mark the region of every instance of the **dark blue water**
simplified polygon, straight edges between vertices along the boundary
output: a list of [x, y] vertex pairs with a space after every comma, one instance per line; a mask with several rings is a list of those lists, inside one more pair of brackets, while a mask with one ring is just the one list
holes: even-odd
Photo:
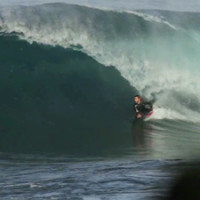
[[[8, 156], [8, 160], [2, 160], [1, 163], [1, 173], [0, 171], [1, 180], [0, 184], [1, 188], [0, 194], [2, 199], [158, 199], [164, 196], [169, 191], [168, 187], [177, 171], [179, 165], [184, 165], [184, 161], [178, 160], [174, 161], [170, 160], [161, 161], [157, 160], [150, 160], [114, 159], [98, 158], [94, 159], [88, 158], [80, 159], [60, 157], [37, 157], [37, 159], [33, 157], [23, 156], [23, 158]], [[9, 173], [9, 177], [5, 175]]]

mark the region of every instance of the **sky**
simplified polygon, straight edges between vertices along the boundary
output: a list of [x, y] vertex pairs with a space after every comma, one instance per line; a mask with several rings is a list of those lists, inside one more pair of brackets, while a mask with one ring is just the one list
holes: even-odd
[[61, 2], [73, 4], [88, 5], [86, 6], [98, 7], [109, 8], [126, 10], [143, 9], [162, 9], [167, 10], [186, 11], [190, 11], [199, 12], [200, 10], [200, 0], [0, 0], [0, 6], [4, 6], [25, 5], [34, 5], [46, 3]]

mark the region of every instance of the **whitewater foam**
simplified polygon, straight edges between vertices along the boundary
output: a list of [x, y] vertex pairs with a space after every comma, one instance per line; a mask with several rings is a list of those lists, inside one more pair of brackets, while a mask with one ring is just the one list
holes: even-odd
[[149, 120], [159, 120], [163, 119], [176, 120], [180, 120], [194, 122], [198, 122], [200, 121], [198, 116], [194, 117], [194, 116], [191, 117], [188, 115], [181, 114], [171, 109], [160, 108], [155, 107], [154, 109], [154, 113], [150, 118]]

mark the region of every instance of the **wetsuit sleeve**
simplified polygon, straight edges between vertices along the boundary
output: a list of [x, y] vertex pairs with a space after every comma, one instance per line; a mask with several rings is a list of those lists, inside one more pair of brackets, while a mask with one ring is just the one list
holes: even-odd
[[153, 108], [151, 103], [149, 102], [144, 102], [143, 105], [143, 110], [141, 112], [145, 115], [149, 113], [151, 111], [152, 111]]
[[139, 105], [138, 104], [134, 104], [133, 107], [136, 113], [140, 112], [139, 111]]
[[152, 110], [152, 105], [149, 101], [148, 103], [144, 103], [144, 109], [150, 111]]

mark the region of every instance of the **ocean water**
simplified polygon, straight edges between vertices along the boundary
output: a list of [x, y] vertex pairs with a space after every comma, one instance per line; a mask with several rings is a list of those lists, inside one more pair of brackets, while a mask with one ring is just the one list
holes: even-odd
[[[200, 44], [200, 24], [199, 1], [194, 1], [182, 4], [178, 1], [170, 2], [153, 1], [151, 5], [145, 1], [138, 2], [127, 1], [127, 3], [110, 1], [77, 1], [73, 3], [69, 1], [63, 1], [59, 3], [52, 1], [1, 1], [0, 6], [0, 117], [1, 121], [0, 136], [0, 199], [158, 199], [167, 193], [171, 183], [180, 167], [184, 167], [189, 161], [198, 159], [200, 150], [200, 86], [199, 82]], [[149, 99], [155, 99], [153, 116], [148, 121], [136, 121], [133, 106], [133, 99], [135, 94], [140, 94]]]

